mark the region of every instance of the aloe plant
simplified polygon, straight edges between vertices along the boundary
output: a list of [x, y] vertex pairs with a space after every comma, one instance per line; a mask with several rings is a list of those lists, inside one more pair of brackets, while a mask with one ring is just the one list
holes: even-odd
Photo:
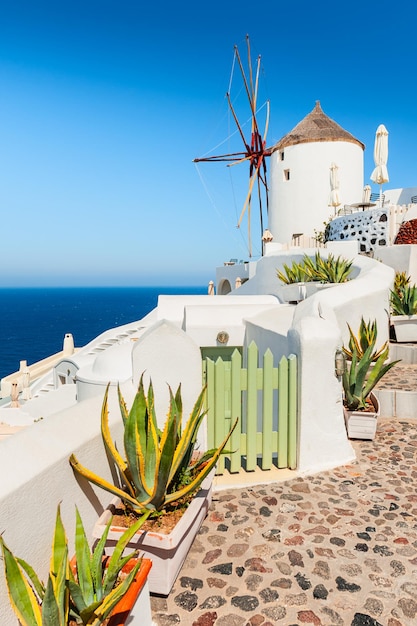
[[182, 427], [182, 410], [181, 385], [175, 395], [169, 386], [170, 405], [163, 432], [158, 429], [155, 412], [153, 387], [151, 382], [146, 396], [142, 376], [130, 412], [127, 411], [125, 402], [118, 387], [119, 406], [124, 426], [124, 440], [125, 460], [121, 455], [111, 437], [108, 419], [108, 399], [109, 385], [106, 390], [101, 413], [101, 425], [103, 441], [120, 473], [123, 488], [118, 487], [84, 467], [73, 454], [69, 459], [74, 470], [91, 482], [120, 498], [128, 508], [137, 513], [145, 510], [162, 511], [169, 505], [191, 497], [214, 467], [238, 421], [236, 420], [228, 435], [217, 449], [207, 451], [198, 458], [193, 457], [198, 430], [206, 413], [203, 409], [205, 390], [205, 386], [199, 396], [183, 430]]
[[[355, 346], [358, 358], [362, 358], [366, 350], [372, 342], [375, 346], [377, 335], [377, 325], [376, 320], [366, 322], [362, 316], [357, 336], [356, 336], [348, 323], [348, 327], [350, 336], [349, 341], [348, 348], [344, 347], [342, 348], [347, 357], [351, 359], [353, 349]], [[371, 356], [371, 361], [376, 361], [388, 346], [388, 342], [385, 342], [381, 348], [373, 352]]]
[[140, 566], [140, 559], [123, 581], [118, 582], [119, 573], [126, 563], [138, 555], [136, 551], [122, 558], [123, 552], [131, 538], [150, 514], [147, 513], [136, 521], [120, 538], [110, 559], [107, 568], [103, 568], [104, 545], [111, 525], [110, 519], [102, 538], [91, 553], [78, 509], [76, 512], [76, 568], [74, 573], [70, 565], [68, 555], [68, 543], [60, 512], [58, 505], [53, 541], [49, 575], [46, 585], [41, 581], [32, 567], [25, 561], [15, 556], [0, 535], [0, 546], [2, 550], [6, 582], [12, 607], [22, 626], [67, 626], [71, 621], [84, 626], [100, 626], [129, 588]]
[[355, 343], [352, 346], [352, 359], [350, 364], [348, 364], [342, 378], [345, 405], [348, 410], [366, 409], [366, 400], [376, 385], [385, 375], [399, 360], [393, 361], [389, 363], [385, 363], [388, 357], [389, 351], [388, 344], [381, 353], [374, 364], [372, 358], [375, 348], [377, 333], [371, 338], [368, 346], [360, 357]]
[[390, 291], [390, 299], [391, 311], [393, 315], [413, 315], [417, 314], [417, 286], [415, 285], [405, 284], [405, 285], [397, 287], [398, 288]]

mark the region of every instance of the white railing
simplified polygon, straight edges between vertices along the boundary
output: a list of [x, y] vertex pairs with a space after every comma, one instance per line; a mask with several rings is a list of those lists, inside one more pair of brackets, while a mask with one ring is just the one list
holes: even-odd
[[0, 379], [0, 399], [11, 396], [12, 386], [13, 382], [17, 384], [17, 391], [20, 393], [22, 389], [40, 378], [50, 371], [64, 356], [70, 356], [79, 350], [74, 347], [74, 341], [71, 333], [67, 333], [64, 338], [63, 347], [62, 351], [49, 356], [29, 366], [26, 360], [21, 360], [19, 370], [8, 375]]

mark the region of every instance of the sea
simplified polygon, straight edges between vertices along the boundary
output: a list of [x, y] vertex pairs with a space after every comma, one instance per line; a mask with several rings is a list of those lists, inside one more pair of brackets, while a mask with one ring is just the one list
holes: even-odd
[[0, 288], [0, 378], [18, 370], [22, 359], [30, 365], [62, 350], [64, 337], [67, 332], [73, 335], [75, 347], [82, 347], [98, 335], [108, 329], [139, 320], [156, 307], [159, 295], [207, 295], [207, 287], [78, 287], [56, 288]]

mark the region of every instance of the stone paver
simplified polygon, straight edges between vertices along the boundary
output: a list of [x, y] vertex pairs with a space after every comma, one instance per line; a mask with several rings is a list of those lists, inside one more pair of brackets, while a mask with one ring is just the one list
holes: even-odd
[[357, 462], [327, 472], [268, 485], [214, 492], [212, 505], [171, 593], [167, 598], [151, 598], [153, 619], [158, 626], [182, 625], [203, 626], [374, 626], [415, 626], [417, 622], [417, 421], [380, 419], [376, 439], [372, 441], [353, 442], [357, 455]]

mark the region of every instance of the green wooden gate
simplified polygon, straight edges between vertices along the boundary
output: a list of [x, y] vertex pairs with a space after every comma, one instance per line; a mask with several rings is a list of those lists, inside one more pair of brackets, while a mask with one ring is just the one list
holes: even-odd
[[297, 464], [297, 361], [295, 355], [281, 358], [278, 367], [273, 367], [273, 353], [268, 349], [263, 356], [262, 368], [258, 366], [258, 348], [253, 341], [246, 351], [246, 367], [242, 366], [242, 355], [237, 348], [227, 361], [220, 357], [215, 360], [207, 357], [203, 360], [203, 378], [207, 384], [206, 407], [208, 411], [208, 448], [217, 447], [223, 440], [237, 417], [239, 422], [231, 437], [227, 446], [228, 453], [222, 456], [218, 463], [217, 475], [224, 473], [225, 466], [231, 472], [239, 472], [243, 467], [247, 471], [254, 471], [259, 464], [262, 470], [268, 470], [274, 467], [295, 469]]

